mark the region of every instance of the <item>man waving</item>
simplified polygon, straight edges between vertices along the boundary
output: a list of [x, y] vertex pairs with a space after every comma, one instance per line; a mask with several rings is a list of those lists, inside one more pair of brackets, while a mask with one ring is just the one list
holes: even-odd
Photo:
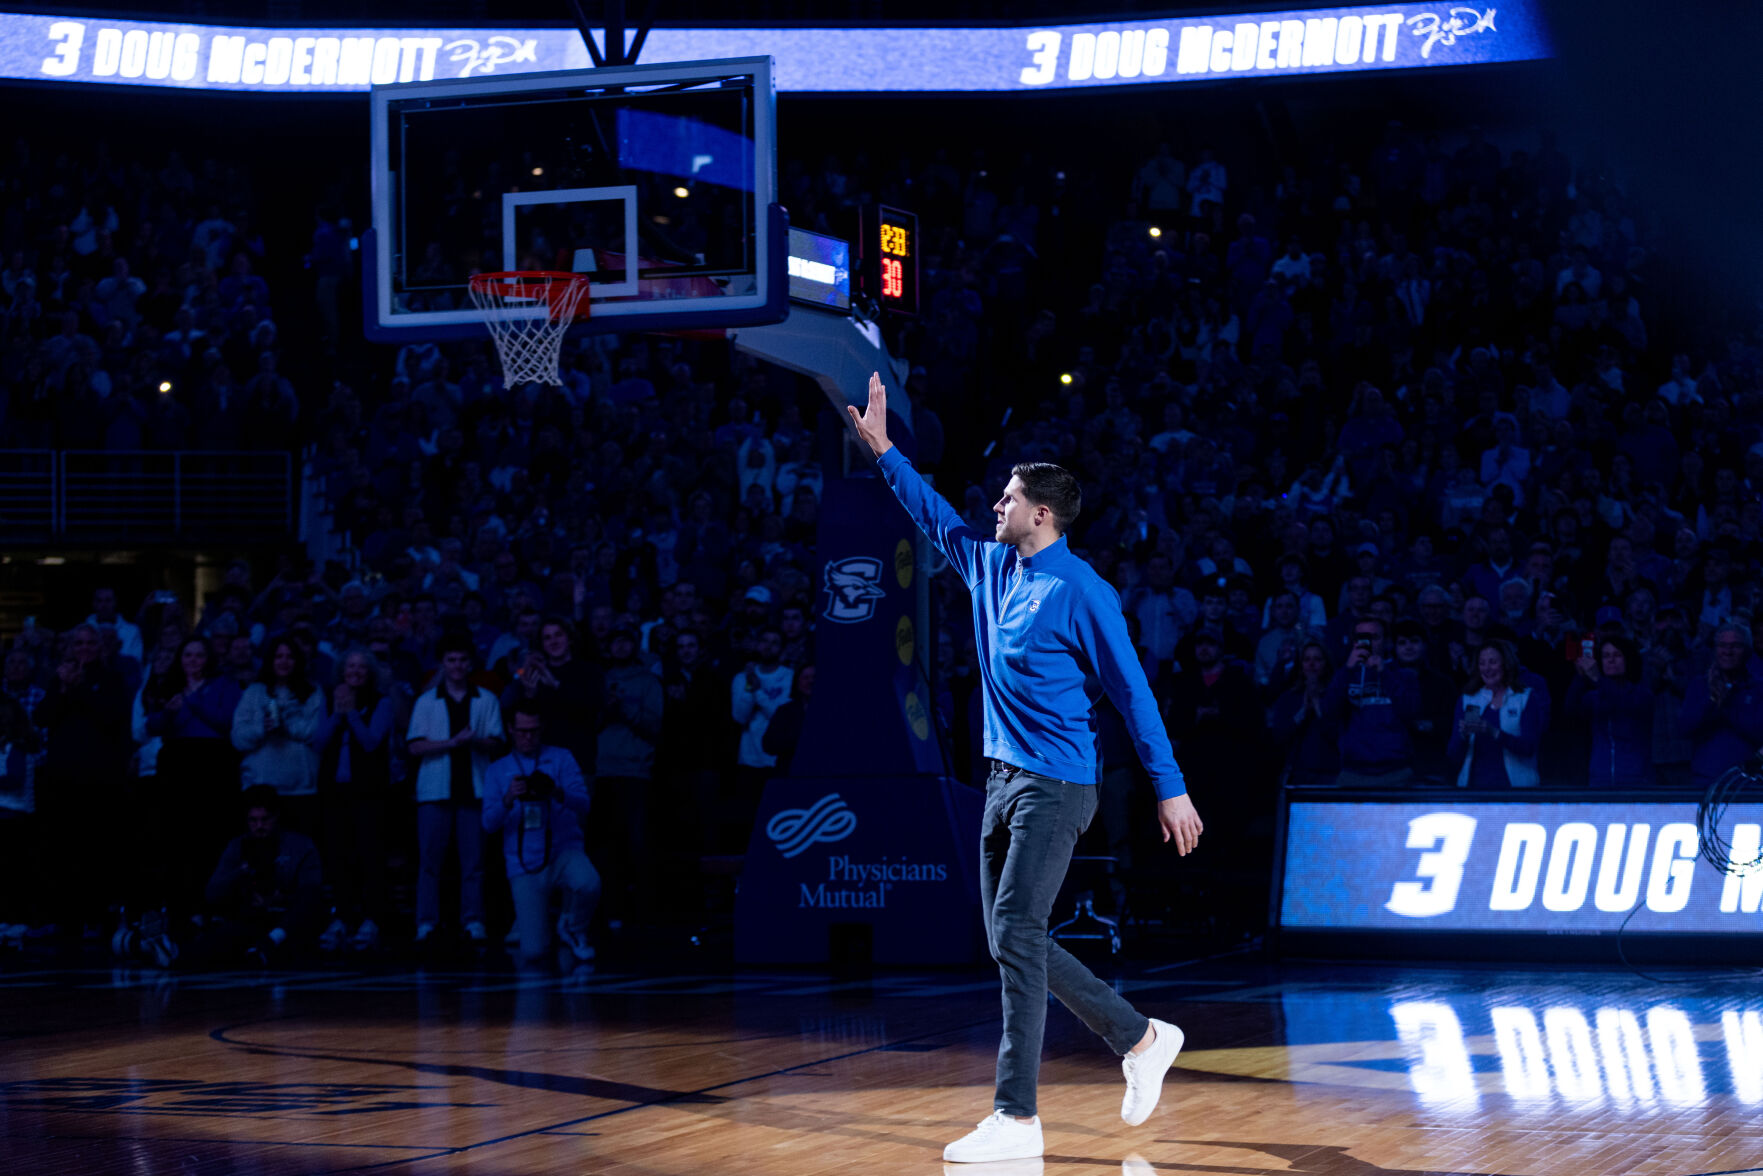
[[847, 407], [855, 428], [878, 459], [878, 467], [906, 510], [962, 577], [971, 593], [983, 689], [985, 753], [990, 763], [981, 833], [981, 897], [988, 944], [1001, 972], [1004, 1031], [997, 1066], [994, 1113], [944, 1151], [945, 1161], [972, 1162], [1038, 1157], [1044, 1152], [1035, 1096], [1049, 990], [1122, 1057], [1127, 1086], [1121, 1117], [1134, 1126], [1147, 1120], [1158, 1100], [1163, 1078], [1181, 1048], [1183, 1032], [1171, 1024], [1145, 1017], [1048, 936], [1049, 917], [1078, 839], [1096, 813], [1100, 771], [1094, 706], [1102, 692], [1119, 708], [1154, 784], [1163, 836], [1185, 856], [1203, 832], [1125, 624], [1117, 593], [1088, 564], [1071, 552], [1064, 537], [1082, 505], [1080, 487], [1071, 473], [1047, 462], [1018, 464], [993, 509], [997, 526], [990, 537], [973, 529], [927, 485], [888, 439], [886, 389], [872, 373], [865, 412]]

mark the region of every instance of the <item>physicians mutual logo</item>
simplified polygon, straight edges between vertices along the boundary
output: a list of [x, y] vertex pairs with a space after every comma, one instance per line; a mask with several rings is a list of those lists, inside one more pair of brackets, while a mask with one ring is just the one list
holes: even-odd
[[859, 623], [871, 619], [875, 614], [876, 603], [886, 595], [881, 585], [882, 560], [871, 557], [848, 557], [827, 563], [824, 574], [824, 582], [828, 600], [822, 615], [828, 621], [844, 624]]
[[838, 793], [828, 793], [806, 809], [788, 809], [776, 813], [766, 825], [766, 834], [774, 843], [784, 858], [793, 859], [817, 843], [838, 842], [850, 836], [857, 827], [857, 816], [843, 801]]

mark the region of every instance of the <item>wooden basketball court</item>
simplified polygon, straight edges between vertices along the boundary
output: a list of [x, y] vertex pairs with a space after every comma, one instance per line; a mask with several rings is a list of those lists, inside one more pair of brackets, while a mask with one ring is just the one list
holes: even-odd
[[[854, 982], [778, 973], [652, 977], [586, 972], [565, 978], [475, 974], [233, 973], [199, 975], [93, 971], [0, 974], [0, 1123], [7, 1173], [463, 1173], [776, 1174], [941, 1172], [941, 1147], [988, 1113], [999, 1024], [995, 978], [981, 973], [886, 975]], [[1709, 971], [1659, 983], [1622, 972], [1404, 970], [1255, 964], [1239, 958], [1135, 970], [1119, 981], [1138, 1006], [1182, 1024], [1189, 1039], [1153, 1119], [1136, 1129], [1119, 1121], [1119, 1064], [1065, 1011], [1050, 1015], [1041, 1097], [1046, 1161], [949, 1169], [974, 1173], [1300, 1173], [1322, 1176], [1435, 1173], [1678, 1176], [1763, 1172], [1763, 1002], [1753, 978]]]

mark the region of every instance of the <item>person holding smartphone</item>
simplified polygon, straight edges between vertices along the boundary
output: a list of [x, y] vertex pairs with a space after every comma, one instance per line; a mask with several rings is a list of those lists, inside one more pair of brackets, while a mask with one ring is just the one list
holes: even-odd
[[1418, 676], [1389, 657], [1387, 628], [1382, 618], [1368, 615], [1355, 619], [1345, 662], [1334, 676], [1324, 703], [1326, 715], [1340, 727], [1341, 770], [1337, 781], [1341, 787], [1366, 788], [1402, 787], [1414, 782], [1412, 724], [1422, 714]]
[[1460, 787], [1499, 789], [1540, 786], [1537, 751], [1549, 718], [1550, 702], [1547, 690], [1539, 683], [1525, 682], [1517, 650], [1511, 642], [1496, 638], [1485, 643], [1477, 653], [1475, 671], [1464, 687], [1447, 756], [1451, 764], [1458, 765], [1457, 782]]

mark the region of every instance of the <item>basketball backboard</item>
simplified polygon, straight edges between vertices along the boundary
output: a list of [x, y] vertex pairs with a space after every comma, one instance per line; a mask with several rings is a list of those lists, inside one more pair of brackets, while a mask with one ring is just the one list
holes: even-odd
[[776, 120], [771, 58], [759, 57], [374, 86], [371, 94], [373, 230], [364, 244], [365, 324], [369, 338], [392, 342], [475, 337], [484, 330], [483, 314], [468, 297], [467, 280], [474, 271], [542, 270], [586, 273], [591, 280], [586, 330], [623, 331], [724, 327], [780, 321], [788, 313], [787, 224], [776, 198]]

